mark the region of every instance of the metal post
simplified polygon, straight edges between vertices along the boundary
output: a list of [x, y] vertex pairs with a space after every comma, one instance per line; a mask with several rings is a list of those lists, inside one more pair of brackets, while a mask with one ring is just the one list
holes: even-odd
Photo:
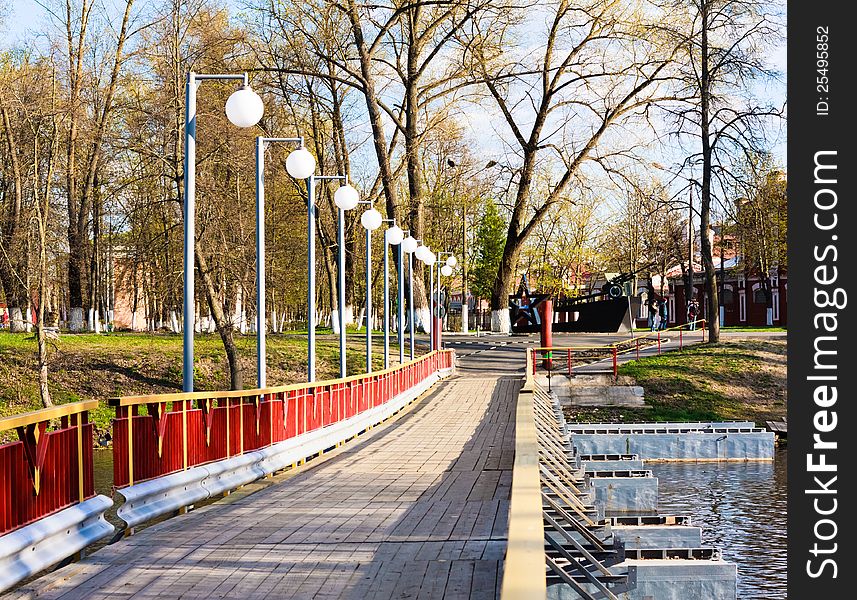
[[386, 232], [385, 230], [383, 249], [383, 281], [384, 285], [383, 290], [383, 323], [384, 335], [383, 339], [384, 353], [384, 369], [389, 369], [389, 347], [390, 325], [389, 311], [390, 307], [389, 296], [389, 269], [388, 260], [389, 246]]
[[266, 388], [266, 339], [265, 322], [266, 311], [265, 242], [264, 228], [265, 220], [264, 197], [264, 141], [262, 137], [256, 137], [256, 277], [257, 301], [256, 316], [258, 389]]
[[371, 230], [366, 229], [366, 311], [365, 310], [366, 324], [366, 373], [372, 373], [372, 300], [371, 277]]
[[618, 364], [617, 351], [617, 347], [614, 345], [612, 349], [613, 371], [614, 381], [618, 379]]
[[433, 263], [430, 267], [430, 324], [429, 328], [430, 338], [430, 351], [435, 351], [435, 298], [434, 294], [435, 286], [434, 276], [435, 266]]
[[409, 320], [410, 344], [410, 360], [413, 360], [415, 355], [414, 331], [415, 327], [414, 320], [413, 291], [413, 253], [408, 253], [409, 263], [409, 288], [408, 292]]
[[339, 372], [340, 378], [346, 377], [347, 373], [346, 355], [345, 306], [345, 248], [344, 231], [345, 211], [339, 208], [338, 213], [338, 295], [339, 345]]
[[398, 291], [397, 289], [398, 299], [397, 330], [397, 334], [399, 349], [399, 361], [400, 365], [404, 363], [404, 356], [405, 352], [404, 347], [404, 268], [402, 243], [398, 244]]
[[195, 172], [196, 98], [196, 77], [194, 72], [189, 72], [186, 81], [184, 187], [184, 204], [183, 301], [183, 392], [192, 392], [194, 387], [194, 350], [195, 304], [194, 271], [195, 265]]
[[661, 335], [659, 330], [657, 333], [658, 356], [659, 355], [661, 354]]
[[308, 282], [307, 300], [308, 352], [308, 382], [315, 382], [315, 263], [315, 176], [311, 175], [307, 180], [308, 214]]

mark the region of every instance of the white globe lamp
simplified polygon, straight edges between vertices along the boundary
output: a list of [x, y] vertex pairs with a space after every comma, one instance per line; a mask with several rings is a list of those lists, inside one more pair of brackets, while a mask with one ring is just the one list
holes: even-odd
[[453, 256], [449, 256], [446, 260], [446, 265], [450, 267], [450, 269], [456, 266], [457, 264], [457, 259]]
[[396, 225], [391, 226], [393, 227], [388, 228], [386, 232], [386, 236], [387, 242], [391, 245], [398, 245], [403, 241], [404, 237], [404, 232], [401, 228]]
[[408, 235], [402, 242], [402, 248], [404, 252], [409, 253], [413, 253], [417, 250], [418, 244], [416, 240], [412, 235]]
[[226, 103], [225, 110], [227, 117], [232, 124], [238, 127], [244, 128], [251, 127], [257, 124], [263, 115], [264, 109], [264, 105], [262, 100], [259, 95], [254, 92], [250, 86], [244, 86], [239, 89], [230, 95]]
[[287, 158], [286, 163], [287, 172], [295, 179], [306, 179], [311, 176], [315, 169], [316, 164], [315, 159], [306, 148], [302, 147], [291, 152]]
[[435, 264], [437, 259], [435, 254], [429, 250], [424, 256], [424, 263], [429, 266], [431, 266]]
[[349, 184], [346, 184], [338, 188], [334, 194], [334, 202], [339, 209], [346, 210], [352, 210], [358, 205], [359, 199], [359, 195], [356, 189]]
[[381, 226], [383, 218], [380, 212], [374, 208], [370, 208], [361, 215], [361, 223], [366, 230], [373, 231]]
[[453, 271], [452, 267], [447, 264], [445, 264], [445, 265], [441, 267], [441, 274], [446, 277], [447, 277], [451, 276]]

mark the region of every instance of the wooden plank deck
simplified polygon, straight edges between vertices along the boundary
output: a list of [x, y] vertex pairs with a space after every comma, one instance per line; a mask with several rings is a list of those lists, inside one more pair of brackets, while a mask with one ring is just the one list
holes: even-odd
[[521, 380], [513, 377], [457, 377], [439, 385], [398, 418], [353, 441], [323, 463], [265, 489], [230, 502], [219, 502], [154, 526], [16, 590], [8, 598], [78, 599], [209, 598], [255, 599], [260, 598], [340, 598], [358, 600], [401, 598], [497, 598], [504, 556], [514, 448], [514, 407]]

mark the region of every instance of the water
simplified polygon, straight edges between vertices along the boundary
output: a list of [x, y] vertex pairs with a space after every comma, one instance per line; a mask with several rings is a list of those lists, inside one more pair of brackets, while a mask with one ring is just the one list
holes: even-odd
[[724, 559], [736, 563], [738, 571], [738, 598], [772, 600], [786, 598], [786, 570], [787, 450], [783, 447], [777, 449], [774, 462], [722, 463], [648, 463], [645, 468], [650, 468], [659, 479], [659, 512], [663, 514], [691, 515], [693, 524], [702, 527], [703, 545], [722, 548]]

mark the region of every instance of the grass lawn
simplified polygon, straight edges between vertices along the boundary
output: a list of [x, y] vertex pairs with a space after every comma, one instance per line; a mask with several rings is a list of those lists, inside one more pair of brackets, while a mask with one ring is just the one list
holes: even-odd
[[776, 326], [726, 326], [721, 328], [721, 331], [728, 332], [787, 332], [787, 328]]
[[591, 421], [614, 422], [648, 421], [747, 420], [762, 423], [766, 420], [775, 420], [786, 416], [786, 342], [778, 340], [734, 340], [712, 345], [697, 345], [682, 351], [674, 351], [620, 365], [619, 373], [626, 381], [632, 380], [644, 388], [646, 403], [651, 407], [642, 409], [588, 408], [573, 407], [566, 409], [571, 420], [579, 422]]
[[[112, 333], [108, 334], [63, 334], [50, 347], [50, 389], [55, 404], [92, 399], [105, 400], [109, 397], [181, 391], [182, 369], [182, 336], [169, 334]], [[13, 334], [4, 331], [0, 335], [0, 416], [22, 413], [40, 408], [37, 381], [36, 343], [32, 334]], [[272, 386], [306, 381], [307, 342], [304, 336], [267, 334], [268, 359], [267, 378]], [[229, 371], [221, 339], [215, 334], [197, 334], [195, 340], [195, 389], [200, 390], [229, 389]], [[338, 377], [338, 337], [318, 334], [316, 348], [318, 380]], [[256, 387], [256, 344], [254, 335], [236, 336], [245, 388]], [[365, 357], [365, 333], [347, 332], [347, 361], [349, 374], [363, 373]], [[99, 431], [106, 431], [114, 412], [103, 403], [91, 416]], [[373, 341], [373, 366], [379, 370], [383, 367], [382, 340], [377, 336]], [[391, 358], [397, 360], [398, 347], [391, 336]]]

